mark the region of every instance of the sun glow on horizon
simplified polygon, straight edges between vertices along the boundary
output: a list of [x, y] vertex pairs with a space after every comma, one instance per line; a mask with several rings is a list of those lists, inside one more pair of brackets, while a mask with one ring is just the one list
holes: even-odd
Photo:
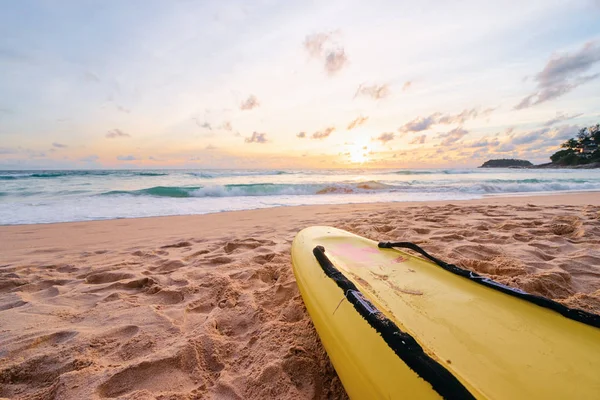
[[356, 143], [349, 145], [348, 154], [350, 162], [354, 164], [363, 164], [371, 161], [371, 153], [372, 153], [370, 144], [363, 142], [356, 142]]

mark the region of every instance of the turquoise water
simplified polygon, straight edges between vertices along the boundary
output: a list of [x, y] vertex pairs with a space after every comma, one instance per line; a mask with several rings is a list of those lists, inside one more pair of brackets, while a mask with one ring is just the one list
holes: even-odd
[[40, 171], [0, 171], [0, 224], [25, 224], [170, 215], [185, 215], [280, 206], [399, 201], [424, 201], [474, 199], [489, 195], [600, 190], [600, 170], [540, 170], [494, 169], [396, 169], [390, 170], [148, 170]]

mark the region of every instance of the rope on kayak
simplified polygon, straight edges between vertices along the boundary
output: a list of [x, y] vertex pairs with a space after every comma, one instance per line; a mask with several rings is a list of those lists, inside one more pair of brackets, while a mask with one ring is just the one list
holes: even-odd
[[422, 255], [444, 269], [455, 274], [466, 278], [480, 284], [530, 302], [542, 307], [550, 309], [559, 313], [567, 318], [598, 328], [600, 328], [600, 315], [595, 314], [582, 310], [568, 307], [555, 301], [542, 296], [531, 294], [520, 289], [510, 287], [487, 278], [476, 273], [445, 262], [431, 255], [419, 246], [410, 242], [380, 242], [377, 247], [390, 249], [395, 248], [404, 248], [412, 250]]
[[442, 397], [449, 400], [467, 400], [475, 398], [453, 374], [442, 365], [425, 353], [423, 349], [411, 335], [400, 330], [396, 324], [385, 316], [382, 312], [363, 295], [353, 282], [346, 278], [333, 264], [325, 254], [325, 248], [317, 245], [313, 250], [314, 255], [326, 275], [334, 281], [344, 294], [344, 298], [353, 305], [354, 309], [378, 332], [386, 343], [402, 361], [420, 377], [431, 384], [432, 388]]

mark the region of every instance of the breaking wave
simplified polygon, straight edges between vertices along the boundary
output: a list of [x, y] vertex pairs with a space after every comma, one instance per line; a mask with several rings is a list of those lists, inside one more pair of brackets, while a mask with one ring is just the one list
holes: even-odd
[[102, 194], [104, 195], [124, 195], [143, 196], [166, 197], [184, 198], [195, 197], [225, 197], [258, 196], [313, 195], [338, 194], [366, 193], [382, 191], [390, 191], [397, 190], [398, 187], [374, 181], [367, 181], [365, 182], [330, 184], [279, 184], [269, 183], [247, 184], [211, 185], [203, 186], [185, 186], [181, 187], [177, 186], [160, 186], [137, 190], [127, 191], [111, 191]]
[[95, 170], [79, 170], [77, 171], [40, 171], [22, 172], [24, 171], [15, 172], [5, 171], [0, 174], [0, 180], [36, 179], [49, 179], [67, 177], [112, 176], [112, 175], [124, 177], [129, 176], [145, 176], [149, 177], [156, 176], [165, 176], [170, 174], [166, 172], [134, 171], [117, 171]]
[[558, 181], [534, 179], [525, 179], [521, 180], [496, 180], [472, 182], [468, 183], [462, 182], [444, 184], [414, 181], [392, 185], [376, 181], [354, 182], [349, 183], [289, 184], [264, 183], [191, 186], [159, 186], [136, 190], [124, 191], [111, 191], [102, 195], [121, 195], [184, 198], [266, 196], [328, 195], [337, 194], [363, 194], [387, 192], [416, 193], [444, 193], [489, 194], [536, 192], [546, 192], [588, 190], [600, 190], [600, 182], [589, 182], [584, 180], [574, 181]]

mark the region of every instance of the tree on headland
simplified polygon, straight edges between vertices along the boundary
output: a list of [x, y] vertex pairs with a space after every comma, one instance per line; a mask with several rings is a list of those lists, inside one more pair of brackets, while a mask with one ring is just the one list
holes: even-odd
[[593, 126], [583, 128], [579, 131], [576, 138], [572, 138], [560, 145], [562, 149], [552, 155], [550, 158], [553, 164], [562, 165], [562, 166], [586, 164], [596, 162], [600, 162], [600, 123]]

